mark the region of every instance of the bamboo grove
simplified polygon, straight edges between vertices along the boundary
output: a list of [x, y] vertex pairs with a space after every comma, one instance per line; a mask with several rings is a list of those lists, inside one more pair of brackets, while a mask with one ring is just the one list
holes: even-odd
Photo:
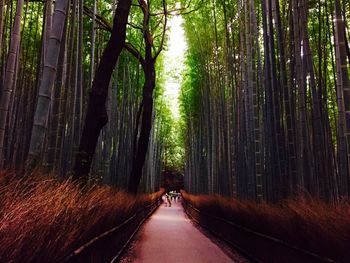
[[350, 92], [349, 72], [350, 52], [349, 46], [350, 28], [350, 0], [261, 0], [211, 0], [205, 2], [199, 11], [184, 18], [188, 41], [187, 68], [181, 94], [182, 117], [185, 123], [183, 133], [186, 139], [186, 158], [185, 181], [187, 189], [193, 193], [219, 194], [253, 200], [274, 202], [289, 196], [307, 194], [333, 203], [349, 196], [350, 140]]
[[[350, 0], [207, 0], [176, 1], [172, 0], [134, 0], [104, 1], [92, 0], [24, 1], [0, 0], [0, 168], [28, 172], [39, 166], [47, 173], [54, 173], [63, 178], [70, 177], [90, 183], [103, 182], [136, 193], [140, 184], [139, 190], [148, 192], [158, 190], [161, 181], [160, 174], [166, 168], [181, 169], [184, 161], [185, 184], [188, 192], [216, 194], [260, 201], [275, 202], [285, 197], [306, 194], [332, 202], [340, 201], [350, 194], [350, 57], [349, 38]], [[167, 45], [168, 20], [174, 15], [182, 15], [188, 44], [181, 94], [181, 120], [172, 119], [169, 107], [162, 97], [167, 71], [162, 52]]]
[[[174, 1], [98, 1], [66, 0], [50, 1], [0, 0], [0, 140], [1, 168], [29, 172], [38, 166], [47, 173], [53, 173], [63, 178], [71, 177], [84, 180], [91, 184], [95, 182], [103, 182], [135, 193], [141, 180], [139, 191], [153, 192], [159, 189], [162, 166], [163, 146], [168, 128], [166, 112], [167, 106], [162, 97], [164, 79], [154, 73], [162, 72], [163, 66], [161, 52], [166, 42], [167, 19], [171, 12], [179, 12], [175, 6]], [[183, 9], [191, 7], [187, 4]]]

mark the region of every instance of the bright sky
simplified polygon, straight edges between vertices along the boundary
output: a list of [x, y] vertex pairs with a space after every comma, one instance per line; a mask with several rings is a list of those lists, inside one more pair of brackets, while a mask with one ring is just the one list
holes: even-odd
[[187, 47], [184, 34], [184, 30], [182, 26], [183, 22], [183, 18], [180, 16], [172, 16], [168, 23], [169, 29], [169, 34], [168, 49], [165, 53], [164, 61], [165, 65], [165, 71], [167, 78], [165, 84], [165, 91], [164, 93], [165, 99], [169, 104], [172, 111], [173, 115], [176, 119], [179, 118], [179, 103], [178, 99], [179, 97], [182, 79], [182, 72], [185, 66], [184, 64], [185, 54]]

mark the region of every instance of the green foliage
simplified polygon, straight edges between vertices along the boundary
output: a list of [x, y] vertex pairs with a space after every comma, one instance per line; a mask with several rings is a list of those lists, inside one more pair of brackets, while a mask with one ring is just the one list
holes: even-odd
[[163, 102], [161, 106], [160, 115], [158, 118], [161, 118], [161, 136], [163, 139], [163, 159], [164, 169], [167, 169], [177, 171], [183, 171], [184, 167], [184, 142], [180, 132], [182, 129], [183, 125], [180, 120], [177, 120], [174, 118], [169, 106]]
[[199, 87], [203, 79], [202, 74], [198, 67], [198, 60], [197, 62], [198, 57], [189, 53], [187, 56], [186, 66], [187, 66], [182, 85], [180, 97], [180, 110], [183, 121], [189, 120], [196, 117], [199, 107], [200, 90]]

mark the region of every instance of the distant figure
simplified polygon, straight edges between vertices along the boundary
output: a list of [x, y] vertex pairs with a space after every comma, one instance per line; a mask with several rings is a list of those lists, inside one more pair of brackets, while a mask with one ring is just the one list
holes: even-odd
[[165, 206], [171, 207], [171, 203], [170, 196], [167, 192], [166, 195], [165, 194], [167, 202], [166, 203], [167, 205]]
[[167, 201], [166, 195], [164, 195], [163, 194], [162, 199], [164, 203], [164, 204], [166, 208], [168, 204]]

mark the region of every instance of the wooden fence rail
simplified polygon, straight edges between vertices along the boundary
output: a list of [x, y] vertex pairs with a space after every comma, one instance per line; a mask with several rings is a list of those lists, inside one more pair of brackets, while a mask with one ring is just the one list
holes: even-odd
[[75, 263], [89, 263], [112, 262], [117, 262], [123, 252], [141, 226], [150, 215], [158, 208], [161, 203], [161, 198], [157, 198], [153, 203], [142, 208], [122, 223], [115, 227], [93, 238], [89, 241], [75, 250], [70, 252], [63, 258], [56, 262]]

